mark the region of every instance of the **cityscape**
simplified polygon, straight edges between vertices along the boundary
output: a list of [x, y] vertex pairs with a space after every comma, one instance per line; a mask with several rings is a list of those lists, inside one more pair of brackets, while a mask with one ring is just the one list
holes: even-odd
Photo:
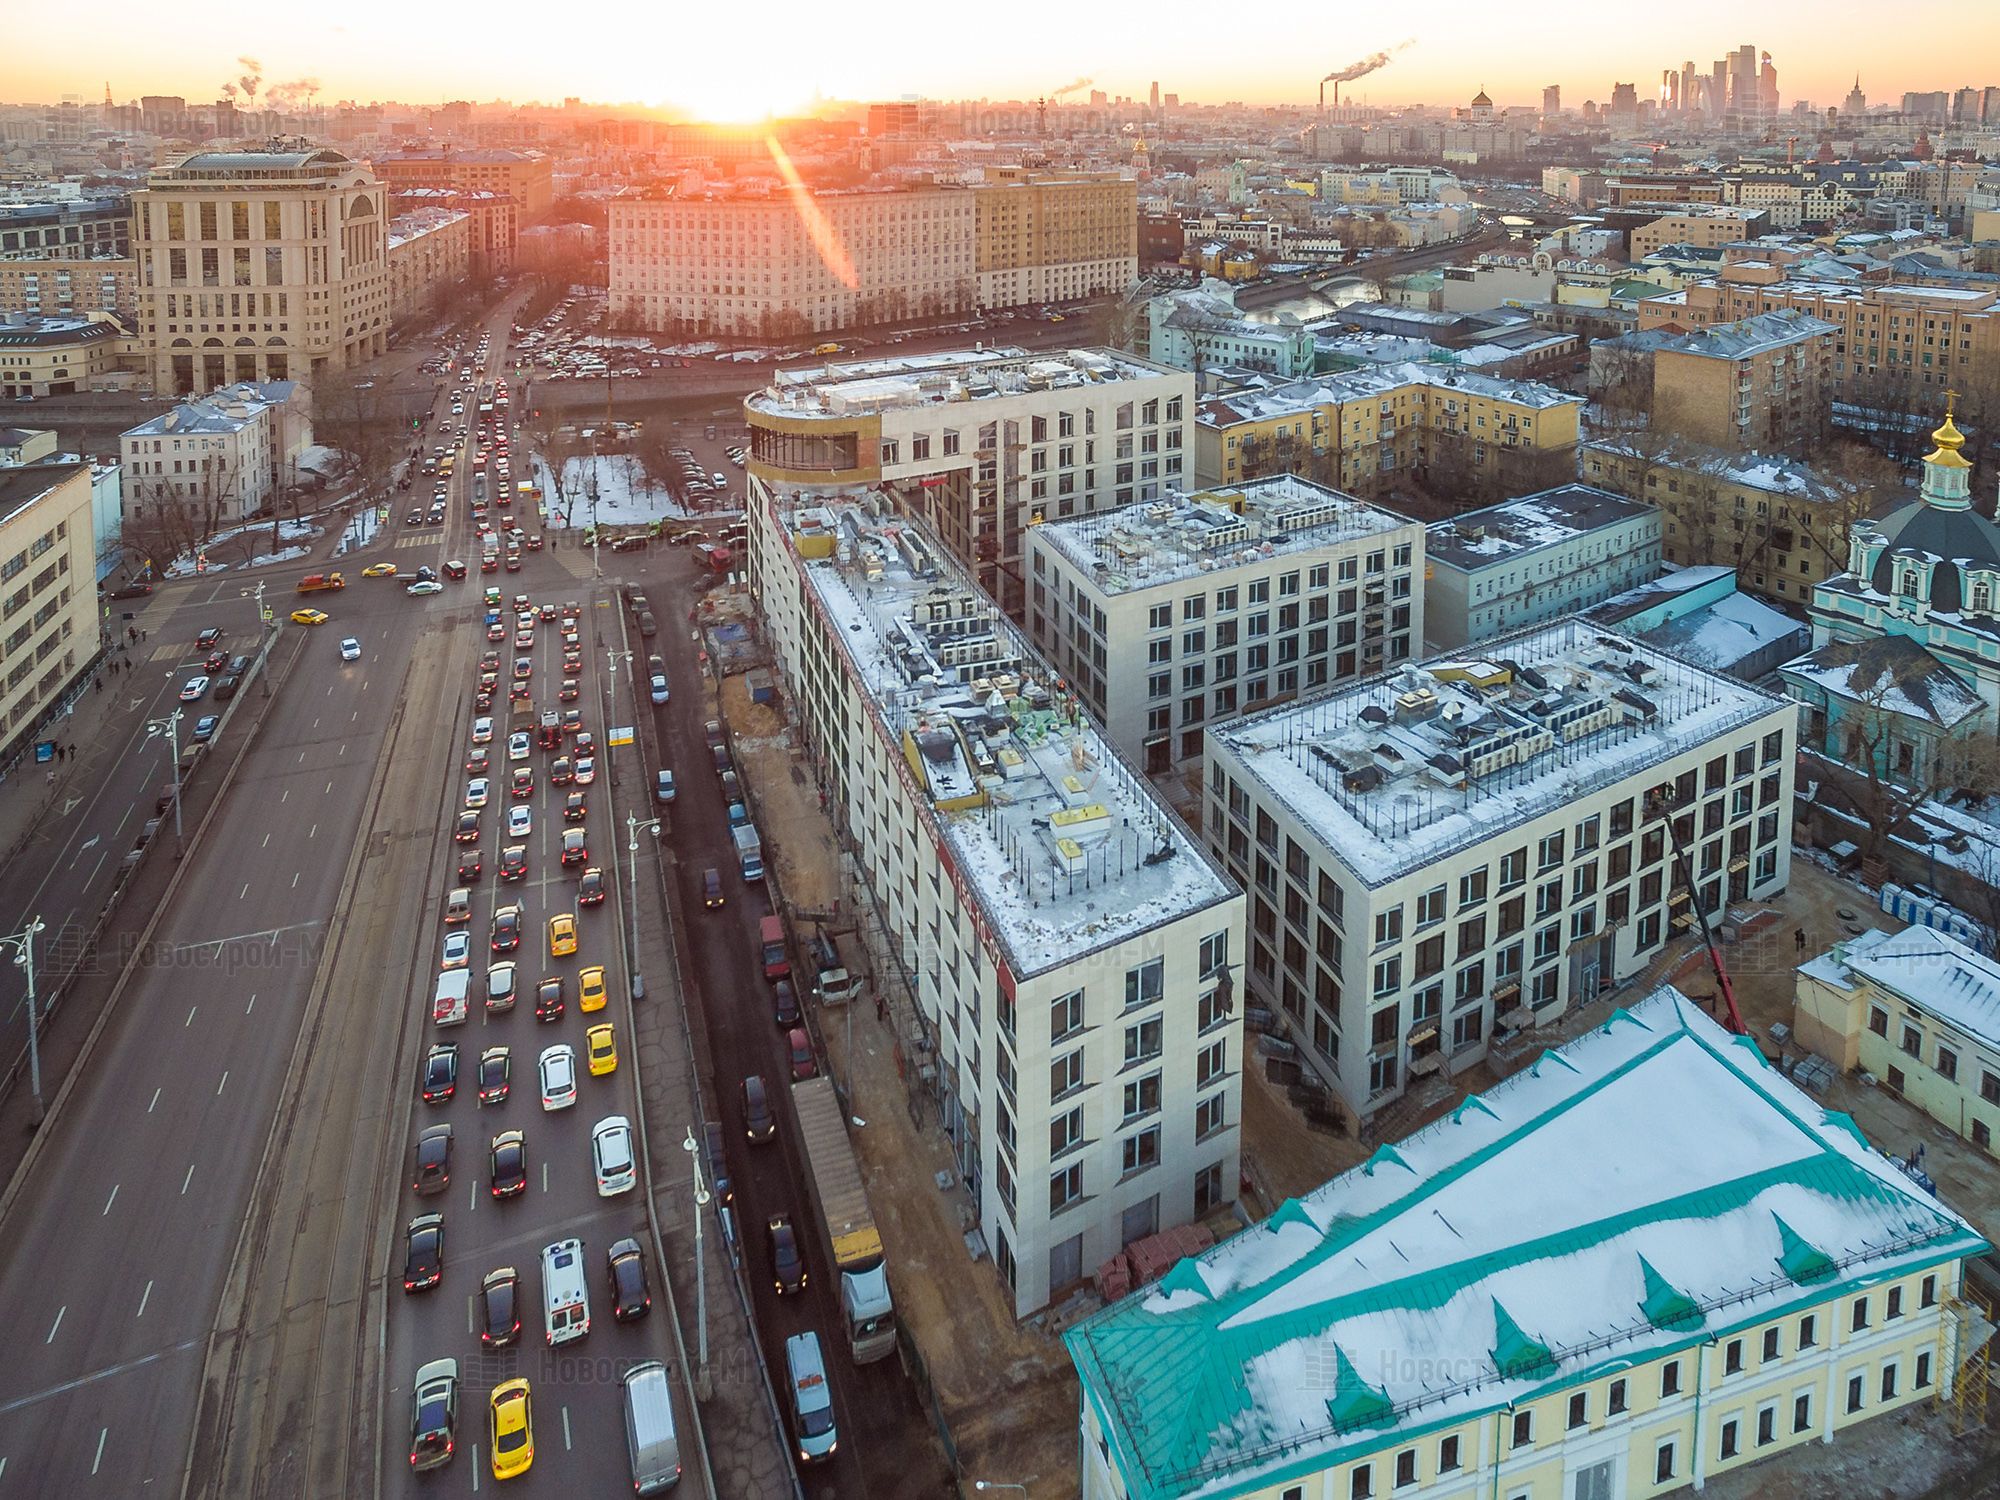
[[0, 75], [0, 1006], [0, 1497], [671, 1493], [721, 1500], [1645, 1500], [2000, 1499], [2000, 131], [2000, 22], [1985, 13], [1686, 12], [1670, 42], [1562, 10], [1524, 28], [1461, 4], [1269, 41], [1213, 19], [1026, 7], [961, 49], [901, 0], [838, 14], [779, 1], [753, 50], [735, 18], [617, 8], [175, 18], [112, 0], [75, 12], [18, 0]]

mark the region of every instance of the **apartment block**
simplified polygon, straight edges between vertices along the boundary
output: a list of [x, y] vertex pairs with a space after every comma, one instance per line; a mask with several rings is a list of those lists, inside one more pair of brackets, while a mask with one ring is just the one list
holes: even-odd
[[1714, 248], [1754, 238], [1771, 228], [1767, 213], [1759, 207], [1711, 205], [1674, 209], [1631, 230], [1629, 259], [1636, 262], [1668, 245], [1689, 245], [1701, 248]]
[[523, 223], [531, 223], [546, 215], [554, 204], [553, 159], [540, 151], [499, 148], [411, 148], [377, 154], [371, 161], [376, 174], [393, 193], [418, 188], [484, 193], [508, 197], [519, 205]]
[[[1795, 310], [1781, 310], [1683, 332], [1661, 328], [1601, 342], [1592, 349], [1592, 387], [1609, 395], [1612, 386], [1629, 385], [1635, 397], [1625, 402], [1650, 410], [1652, 429], [1716, 447], [1760, 451], [1809, 445], [1822, 436], [1831, 422], [1831, 383], [1838, 331], [1836, 325]], [[1642, 394], [1650, 382], [1650, 401]]]
[[43, 202], [0, 203], [0, 261], [23, 259], [85, 260], [105, 257], [119, 260], [131, 254], [131, 219], [129, 201], [121, 194], [84, 199]]
[[1157, 775], [1199, 762], [1206, 728], [1282, 700], [1344, 683], [1411, 656], [1425, 633], [1425, 546], [1420, 524], [1307, 480], [1278, 475], [1233, 488], [1172, 497], [1083, 518], [1044, 523], [1029, 532], [1028, 631], [1122, 754]]
[[1292, 380], [1313, 375], [1317, 358], [1314, 332], [1290, 313], [1283, 313], [1276, 322], [1258, 322], [1238, 313], [1235, 290], [1228, 283], [1210, 279], [1197, 290], [1166, 293], [1147, 300], [1146, 313], [1149, 356], [1162, 363], [1198, 372], [1219, 367], [1257, 371]]
[[138, 305], [138, 264], [130, 258], [36, 259], [0, 259], [0, 315], [15, 313], [63, 318], [113, 314], [128, 324], [135, 319]]
[[1661, 558], [1661, 514], [1656, 507], [1583, 484], [1568, 484], [1472, 511], [1426, 527], [1425, 555], [1429, 573], [1422, 639], [1433, 649], [1450, 650], [1584, 609], [1657, 575]]
[[197, 535], [247, 517], [263, 506], [281, 484], [296, 482], [296, 459], [311, 440], [311, 429], [293, 382], [240, 383], [185, 402], [121, 434], [122, 493], [128, 513], [137, 518], [151, 509], [178, 508], [192, 515]]
[[329, 148], [291, 150], [198, 152], [150, 174], [146, 188], [133, 196], [134, 249], [141, 279], [139, 329], [151, 360], [154, 389], [184, 395], [242, 381], [302, 379], [385, 353], [391, 320], [386, 193], [368, 168]]
[[472, 216], [462, 211], [428, 208], [398, 213], [388, 227], [388, 263], [391, 317], [401, 319], [436, 301], [449, 288], [467, 277], [472, 265]]
[[751, 572], [803, 751], [913, 993], [920, 1035], [903, 1043], [913, 1065], [935, 1069], [937, 1102], [983, 1237], [1020, 1317], [1062, 1298], [1130, 1242], [1207, 1215], [1234, 1199], [1240, 1166], [1241, 1007], [1231, 1001], [1243, 934], [1243, 897], [1099, 731], [1053, 670], [923, 527], [882, 504], [777, 494], [753, 474], [748, 499]]
[[88, 463], [43, 461], [0, 470], [0, 642], [0, 756], [10, 760], [28, 745], [66, 692], [96, 660], [100, 650], [92, 514], [92, 471]]
[[[1574, 619], [1482, 641], [1477, 656], [1440, 656], [1326, 697], [1273, 709], [1209, 733], [1205, 837], [1250, 896], [1249, 994], [1288, 1026], [1306, 1063], [1358, 1119], [1373, 1115], [1432, 1074], [1448, 1078], [1484, 1057], [1496, 1030], [1525, 1031], [1634, 976], [1694, 917], [1694, 900], [1708, 913], [1781, 890], [1788, 881], [1796, 710], [1789, 702]], [[1668, 811], [1697, 886], [1691, 895], [1674, 875]]]
[[1530, 380], [1502, 379], [1428, 363], [1405, 362], [1373, 366], [1258, 391], [1246, 391], [1204, 400], [1196, 410], [1194, 470], [1199, 483], [1229, 486], [1274, 473], [1295, 473], [1365, 498], [1378, 498], [1408, 479], [1448, 480], [1462, 492], [1491, 486], [1506, 494], [1538, 489], [1572, 474], [1583, 398]]
[[1011, 347], [885, 358], [776, 372], [773, 384], [745, 399], [750, 471], [778, 490], [796, 487], [882, 494], [931, 525], [963, 567], [1017, 619], [1024, 607], [1025, 536], [1033, 524], [1153, 500], [1183, 484], [1187, 416], [1195, 401], [1192, 375], [1105, 348], [1031, 352]]
[[1138, 277], [1137, 181], [1116, 171], [1053, 171], [1014, 167], [990, 168], [984, 181], [973, 190], [977, 297], [980, 308], [1005, 308], [1123, 293]]
[[1846, 1071], [1864, 1072], [1991, 1156], [2000, 1156], [1994, 1140], [2000, 1133], [2000, 964], [1953, 935], [1925, 926], [1912, 926], [1894, 934], [1872, 928], [1797, 967], [1793, 1029], [1796, 1041]]
[[469, 269], [475, 274], [493, 274], [511, 267], [518, 258], [523, 221], [520, 203], [511, 195], [484, 190], [409, 186], [393, 194], [393, 212], [399, 217], [436, 212], [464, 213], [469, 221]]
[[0, 315], [0, 397], [27, 399], [109, 388], [130, 383], [143, 363], [142, 345], [129, 328], [107, 313], [85, 316], [34, 315], [10, 312]]
[[1356, 1500], [1405, 1494], [1429, 1500], [1650, 1500], [1737, 1475], [1782, 1452], [1869, 1441], [1871, 1424], [1952, 1395], [1956, 1379], [1985, 1379], [1983, 1359], [1960, 1372], [1988, 1331], [1965, 1286], [1966, 1263], [1990, 1247], [1963, 1219], [1676, 990], [1665, 986], [1421, 1130], [1064, 1333], [1082, 1387], [1079, 1428], [1083, 1500]]

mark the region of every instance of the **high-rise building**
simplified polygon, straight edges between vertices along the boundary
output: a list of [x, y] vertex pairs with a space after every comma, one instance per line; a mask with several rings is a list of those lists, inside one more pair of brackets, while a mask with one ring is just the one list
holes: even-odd
[[1952, 96], [1951, 115], [1952, 122], [1961, 126], [1976, 125], [1981, 122], [1982, 100], [1982, 90], [1968, 86], [1957, 90]]
[[1149, 101], [1151, 110], [1157, 114], [1161, 104], [1160, 83], [1156, 80], [1151, 83]]
[[1778, 74], [1770, 54], [1762, 53], [1759, 88], [1760, 95], [1759, 102], [1760, 112], [1767, 117], [1775, 116], [1779, 107]]
[[1697, 95], [1701, 81], [1694, 62], [1688, 59], [1682, 64], [1681, 83], [1681, 105], [1684, 113], [1693, 114], [1698, 108]]
[[1614, 83], [1608, 111], [1614, 119], [1629, 122], [1635, 121], [1638, 113], [1638, 101], [1635, 83]]
[[1866, 114], [1866, 98], [1861, 86], [1859, 74], [1857, 73], [1854, 84], [1842, 105], [1840, 112], [1843, 117], [1858, 118]]
[[1758, 113], [1760, 92], [1758, 68], [1758, 52], [1753, 44], [1744, 44], [1730, 55], [1730, 83], [1729, 104], [1730, 110], [1742, 117], [1750, 117]]
[[[93, 482], [89, 463], [44, 461], [0, 469], [0, 550], [17, 619], [0, 656], [6, 675], [0, 690], [0, 754], [12, 759], [25, 748], [66, 692], [97, 659], [99, 635], [92, 514]], [[1240, 932], [1241, 905], [1235, 911]]]
[[497, 148], [460, 149], [438, 148], [412, 148], [381, 153], [373, 159], [373, 167], [393, 191], [423, 187], [508, 194], [517, 201], [522, 225], [533, 223], [548, 212], [554, 199], [552, 158], [538, 151]]
[[1708, 112], [1712, 118], [1719, 120], [1727, 112], [1729, 97], [1729, 63], [1725, 60], [1717, 60], [1712, 65], [1708, 98]]
[[1561, 114], [1561, 92], [1560, 85], [1549, 85], [1542, 90], [1542, 117], [1544, 121], [1555, 121]]

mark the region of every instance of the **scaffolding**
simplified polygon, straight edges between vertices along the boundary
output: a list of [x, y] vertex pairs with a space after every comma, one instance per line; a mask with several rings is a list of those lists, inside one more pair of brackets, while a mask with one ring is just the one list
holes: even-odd
[[1957, 1438], [1986, 1427], [1989, 1392], [1992, 1383], [1991, 1344], [1996, 1323], [1993, 1309], [1970, 1287], [1961, 1285], [1961, 1294], [1946, 1299], [1942, 1311], [1942, 1367], [1946, 1377], [1938, 1384], [1935, 1402], [1944, 1412], [1952, 1435]]

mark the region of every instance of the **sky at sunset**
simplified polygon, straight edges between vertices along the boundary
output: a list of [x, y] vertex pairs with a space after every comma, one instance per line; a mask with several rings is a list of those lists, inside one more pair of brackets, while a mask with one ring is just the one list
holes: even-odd
[[1902, 91], [2000, 83], [2000, 6], [1985, 0], [1908, 0], [1891, 8], [1852, 0], [1683, 0], [1668, 12], [1554, 0], [1532, 8], [1449, 0], [1408, 8], [1304, 5], [1243, 11], [1176, 0], [1144, 7], [1093, 0], [1006, 0], [987, 11], [964, 0], [768, 0], [757, 6], [602, 0], [441, 4], [410, 0], [188, 8], [136, 0], [0, 0], [0, 100], [45, 102], [67, 94], [127, 101], [152, 92], [211, 102], [255, 60], [260, 87], [317, 79], [319, 102], [446, 99], [638, 102], [725, 120], [801, 108], [816, 92], [843, 99], [1031, 97], [1087, 76], [1111, 94], [1144, 98], [1152, 80], [1195, 101], [1314, 102], [1320, 75], [1408, 40], [1388, 67], [1342, 93], [1374, 104], [1459, 103], [1483, 86], [1499, 104], [1539, 105], [1541, 85], [1559, 82], [1566, 106], [1608, 99], [1613, 80], [1637, 82], [1642, 99], [1657, 91], [1661, 69], [1692, 58], [1700, 68], [1745, 42], [1774, 53], [1783, 103], [1839, 104], [1858, 68], [1871, 103], [1898, 99]]

